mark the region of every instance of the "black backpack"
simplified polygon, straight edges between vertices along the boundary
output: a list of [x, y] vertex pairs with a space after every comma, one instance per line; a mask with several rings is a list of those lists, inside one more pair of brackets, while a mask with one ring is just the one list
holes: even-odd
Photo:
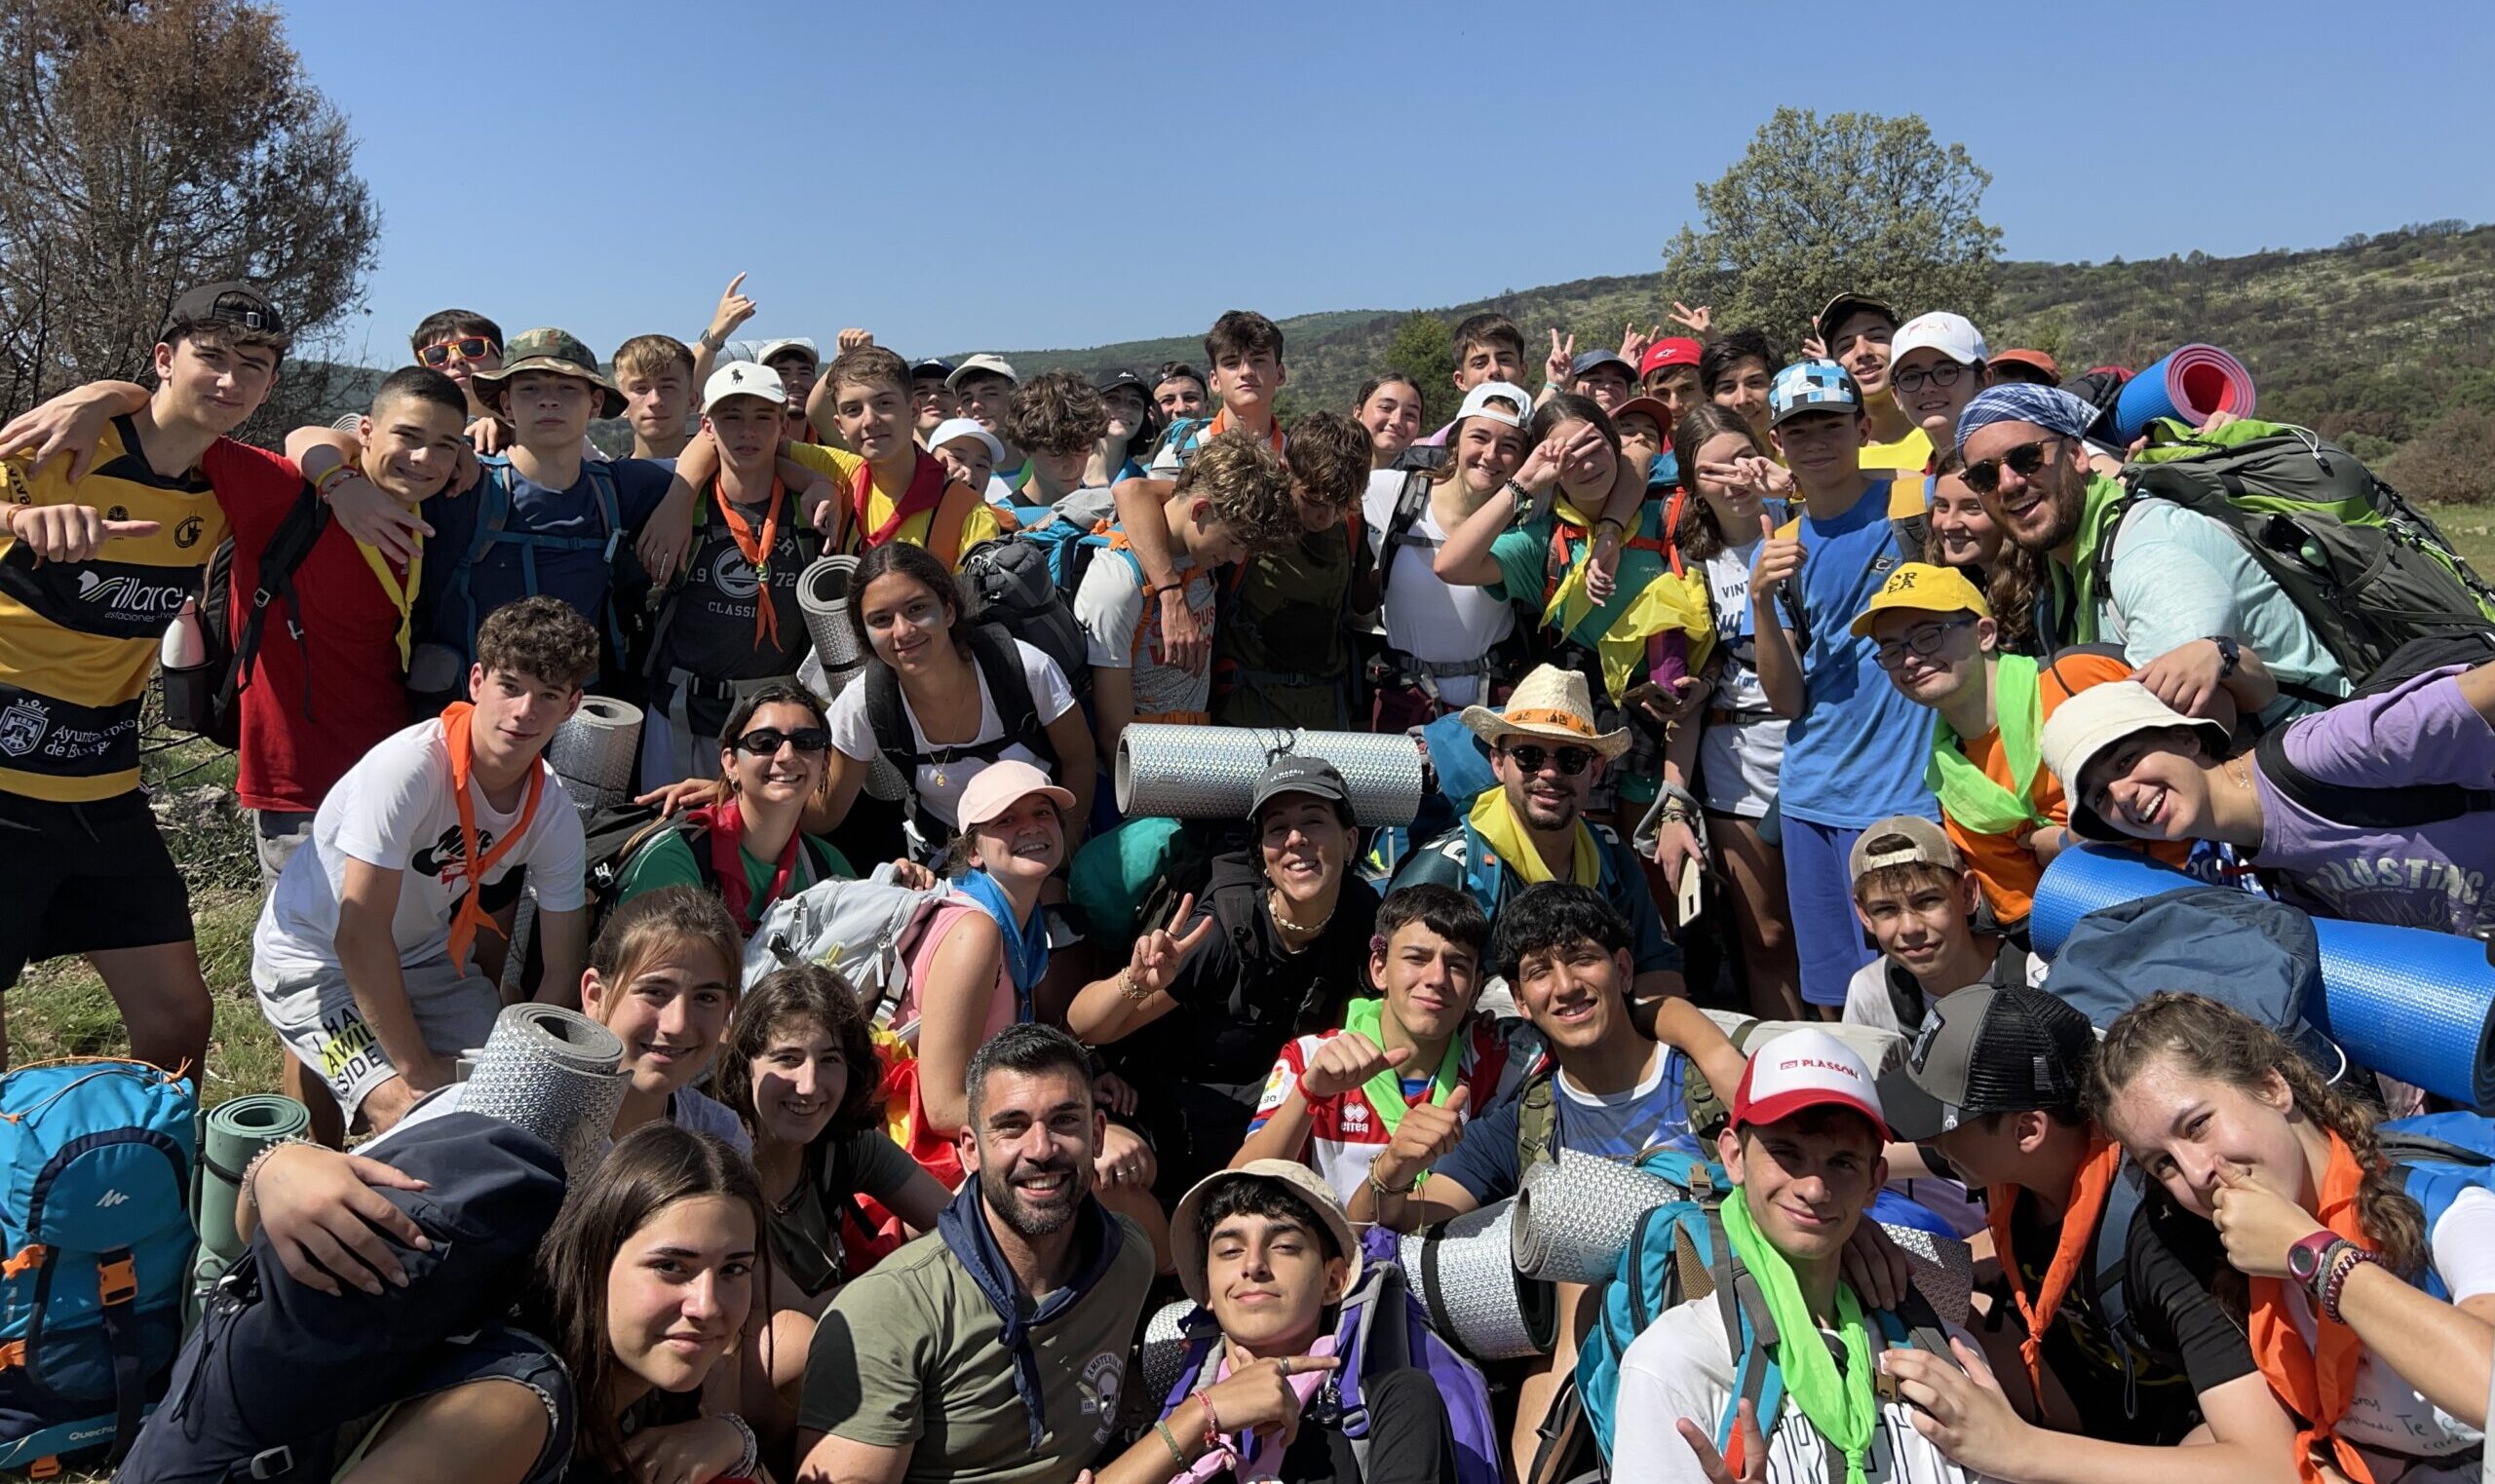
[[[306, 618], [294, 592], [293, 578], [328, 524], [329, 512], [308, 481], [274, 532], [259, 560], [258, 580], [237, 633], [233, 622], [233, 540], [221, 541], [209, 560], [197, 604], [205, 655], [199, 666], [163, 670], [164, 703], [168, 722], [173, 729], [198, 735], [229, 749], [240, 747], [241, 692], [251, 683], [264, 629], [273, 607], [284, 605], [288, 633], [300, 643]], [[307, 664], [302, 714], [311, 715], [312, 690]]]
[[1088, 693], [1091, 675], [1087, 638], [1073, 613], [1072, 598], [1084, 570], [1102, 543], [1086, 540], [1078, 528], [1059, 518], [1037, 528], [1037, 533], [1020, 533], [979, 544], [964, 557], [958, 577], [970, 600], [970, 614], [979, 625], [999, 627], [1043, 651], [1057, 664], [1078, 700]]
[[[659, 838], [672, 832], [684, 838], [707, 887], [714, 891], [706, 827], [683, 813], [663, 817], [657, 805], [627, 802], [595, 810], [585, 822], [584, 882], [594, 936], [616, 905], [615, 893], [633, 856]], [[823, 840], [800, 833], [804, 854], [817, 881], [847, 875]]]
[[[2407, 830], [2452, 819], [2468, 814], [2495, 812], [2495, 789], [2472, 788], [2456, 783], [2420, 783], [2381, 787], [2332, 783], [2315, 778], [2289, 760], [2284, 743], [2291, 723], [2264, 733], [2253, 750], [2261, 772], [2285, 797], [2316, 816], [2349, 826], [2376, 830]], [[2394, 652], [2347, 700], [2354, 701], [2386, 693], [2420, 675], [2457, 665], [2479, 665], [2495, 662], [2495, 632], [2480, 630], [2428, 635], [2411, 641]]]
[[904, 811], [932, 848], [950, 835], [924, 811], [915, 789], [916, 769], [923, 760], [993, 762], [1017, 743], [1035, 754], [1054, 778], [1061, 764], [1036, 708], [1016, 644], [1016, 633], [993, 622], [971, 625], [965, 630], [975, 666], [986, 683], [1001, 728], [998, 738], [985, 742], [942, 745], [928, 753], [917, 751], [897, 674], [881, 663], [868, 665], [858, 682], [864, 687], [866, 713], [881, 758], [902, 780]]

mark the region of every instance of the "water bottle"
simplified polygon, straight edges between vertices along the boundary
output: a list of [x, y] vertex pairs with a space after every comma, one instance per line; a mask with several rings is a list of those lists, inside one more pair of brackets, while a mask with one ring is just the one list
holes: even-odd
[[208, 642], [196, 596], [186, 599], [163, 636], [160, 646], [160, 666], [167, 670], [190, 670], [199, 668], [208, 663]]

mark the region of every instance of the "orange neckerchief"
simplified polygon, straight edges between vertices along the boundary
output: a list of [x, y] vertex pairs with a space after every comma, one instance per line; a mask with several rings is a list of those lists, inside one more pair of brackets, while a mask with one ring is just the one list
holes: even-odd
[[916, 450], [912, 476], [905, 491], [894, 502], [893, 514], [881, 528], [870, 528], [867, 523], [869, 503], [874, 487], [873, 467], [862, 460], [852, 477], [852, 502], [856, 517], [855, 529], [862, 534], [861, 552], [888, 543], [910, 516], [934, 510], [941, 500], [949, 481], [944, 465], [924, 450]]
[[[2318, 1444], [2328, 1443], [2336, 1465], [2355, 1484], [2372, 1484], [2371, 1472], [2354, 1446], [2336, 1433], [2336, 1425], [2350, 1407], [2363, 1345], [2352, 1329], [2316, 1313], [2317, 1341], [2309, 1350], [2288, 1315], [2282, 1280], [2257, 1277], [2250, 1279], [2249, 1337], [2254, 1359], [2276, 1395], [2307, 1424], [2296, 1439], [2296, 1464], [2302, 1484], [2318, 1484], [2322, 1474], [2315, 1459]], [[2333, 1133], [2317, 1216], [2328, 1229], [2370, 1252], [2376, 1245], [2362, 1232], [2354, 1204], [2364, 1173], [2346, 1144]]]
[[[1232, 430], [1226, 406], [1218, 411], [1205, 431], [1204, 439], [1209, 440]], [[1279, 418], [1273, 417], [1267, 442], [1272, 450], [1279, 455], [1285, 451], [1286, 440]]]
[[776, 608], [770, 590], [769, 557], [775, 550], [784, 499], [784, 484], [774, 476], [763, 526], [759, 538], [726, 496], [719, 482], [713, 479], [712, 486], [716, 506], [731, 536], [758, 581], [755, 648], [778, 647]]
[[2035, 1300], [2031, 1303], [2025, 1291], [2023, 1275], [2013, 1251], [2013, 1214], [2020, 1188], [2014, 1184], [1993, 1185], [1985, 1192], [1986, 1221], [2012, 1299], [2027, 1329], [2019, 1349], [2037, 1397], [2042, 1398], [2041, 1353], [2044, 1335], [2072, 1285], [2094, 1239], [2122, 1156], [2121, 1149], [2099, 1132], [2093, 1134], [2068, 1198], [2055, 1248]]
[[527, 833], [545, 787], [545, 771], [541, 761], [532, 759], [527, 791], [518, 820], [480, 858], [474, 807], [468, 789], [475, 760], [472, 734], [474, 704], [463, 701], [445, 707], [441, 718], [449, 757], [452, 784], [461, 837], [468, 885], [450, 926], [448, 948], [451, 964], [464, 969], [479, 928], [503, 935], [479, 901], [486, 870], [501, 859]]

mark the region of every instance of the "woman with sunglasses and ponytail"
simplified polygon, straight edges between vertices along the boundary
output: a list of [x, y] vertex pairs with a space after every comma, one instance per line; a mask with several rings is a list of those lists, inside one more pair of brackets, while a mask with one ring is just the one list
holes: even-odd
[[715, 892], [725, 901], [741, 934], [749, 934], [771, 905], [822, 880], [854, 878], [857, 873], [829, 842], [802, 831], [802, 816], [822, 785], [831, 742], [825, 709], [810, 691], [790, 683], [769, 686], [747, 697], [729, 716], [719, 752], [719, 798], [687, 813], [688, 827], [659, 830], [625, 861], [615, 896], [619, 904], [667, 886], [686, 885]]

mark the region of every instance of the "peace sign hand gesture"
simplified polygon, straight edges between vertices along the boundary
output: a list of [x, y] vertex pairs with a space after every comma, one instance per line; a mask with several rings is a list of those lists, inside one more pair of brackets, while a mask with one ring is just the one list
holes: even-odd
[[1560, 330], [1554, 328], [1550, 330], [1551, 348], [1546, 360], [1546, 381], [1553, 389], [1567, 390], [1573, 380], [1574, 341], [1573, 333], [1568, 334], [1563, 342]]
[[1157, 993], [1167, 993], [1184, 960], [1212, 931], [1213, 923], [1209, 915], [1180, 936], [1174, 932], [1192, 915], [1195, 899], [1192, 893], [1181, 897], [1167, 927], [1155, 929], [1139, 935], [1132, 947], [1122, 989], [1130, 998], [1140, 1002]]
[[1672, 323], [1686, 327], [1696, 336], [1703, 337], [1707, 335], [1711, 325], [1711, 307], [1704, 305], [1692, 308], [1675, 299], [1670, 319]]

